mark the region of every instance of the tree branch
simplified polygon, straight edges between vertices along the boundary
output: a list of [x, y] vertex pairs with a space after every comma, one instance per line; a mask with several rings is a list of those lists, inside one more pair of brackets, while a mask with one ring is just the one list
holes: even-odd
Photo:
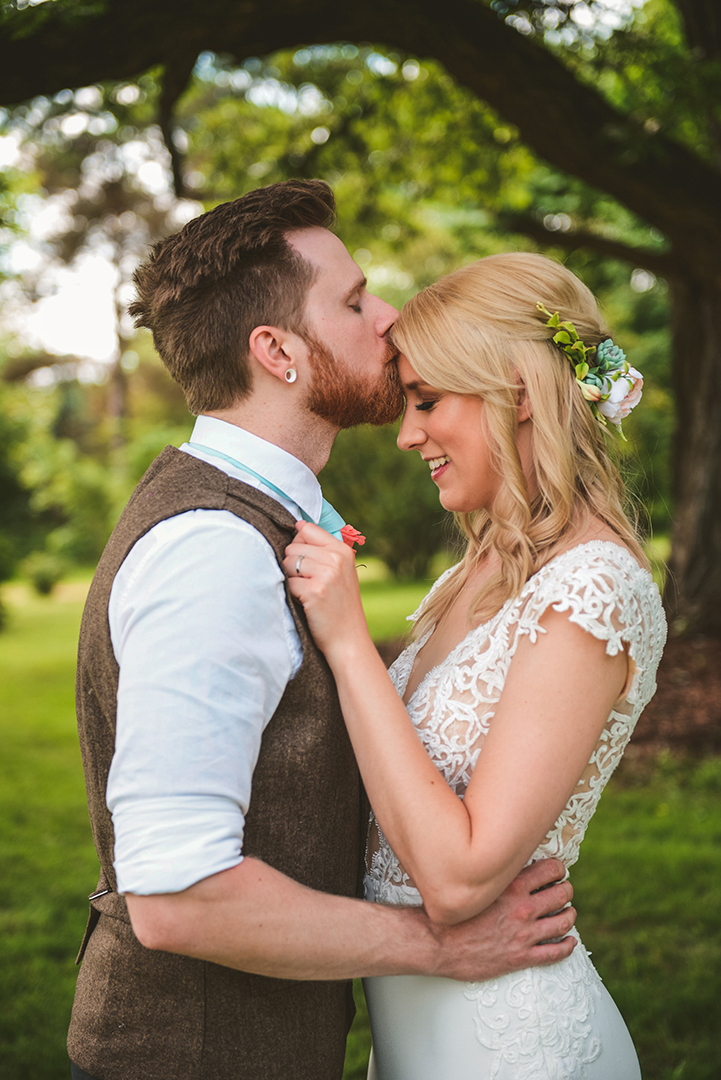
[[187, 196], [183, 171], [184, 157], [174, 140], [174, 107], [186, 88], [194, 67], [196, 57], [195, 52], [167, 65], [163, 76], [159, 107], [159, 125], [170, 156], [175, 195], [179, 200]]
[[72, 365], [78, 365], [78, 357], [70, 355], [57, 355], [45, 352], [40, 352], [21, 357], [8, 361], [0, 371], [0, 381], [7, 383], [13, 383], [23, 381], [36, 370], [46, 367], [62, 366], [68, 368]]
[[498, 224], [509, 231], [522, 233], [542, 245], [562, 247], [568, 250], [587, 248], [603, 255], [623, 260], [638, 268], [646, 269], [660, 275], [669, 275], [679, 272], [678, 262], [672, 253], [663, 253], [624, 244], [623, 242], [603, 237], [586, 230], [561, 231], [549, 230], [540, 221], [529, 215], [501, 215], [496, 219]]
[[[305, 43], [378, 40], [418, 56], [436, 57], [458, 81], [484, 100], [519, 129], [524, 141], [546, 161], [609, 193], [672, 239], [677, 256], [691, 276], [716, 274], [721, 243], [720, 174], [691, 151], [658, 133], [647, 133], [634, 119], [615, 110], [593, 87], [582, 82], [542, 45], [519, 34], [478, 0], [364, 0], [363, 4], [348, 5], [328, 0], [204, 0], [153, 0], [110, 0], [105, 12], [69, 26], [60, 10], [28, 38], [0, 42], [0, 101], [8, 102], [102, 80], [131, 78], [158, 62], [167, 66], [207, 48], [239, 59]], [[679, 0], [695, 10], [712, 4], [712, 0]]]

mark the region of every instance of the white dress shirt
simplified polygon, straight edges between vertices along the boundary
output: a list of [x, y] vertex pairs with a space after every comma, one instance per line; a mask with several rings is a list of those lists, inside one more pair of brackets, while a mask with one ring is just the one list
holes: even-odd
[[[159, 523], [135, 544], [116, 575], [108, 607], [112, 646], [120, 668], [116, 744], [107, 786], [107, 803], [113, 818], [118, 891], [144, 895], [180, 891], [241, 861], [244, 823], [263, 732], [302, 661], [301, 645], [285, 598], [284, 577], [271, 546], [257, 530], [227, 510], [194, 510]], [[182, 449], [272, 497], [298, 519], [301, 509], [318, 521], [323, 497], [315, 475], [299, 459], [238, 427], [203, 415], [196, 421], [191, 439], [248, 465], [288, 495], [284, 499], [256, 479], [225, 461], [183, 444]]]

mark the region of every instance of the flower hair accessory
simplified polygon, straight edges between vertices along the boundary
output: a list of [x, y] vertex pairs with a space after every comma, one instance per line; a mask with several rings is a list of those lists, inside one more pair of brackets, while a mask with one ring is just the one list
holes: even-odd
[[621, 424], [642, 398], [643, 376], [626, 362], [625, 353], [609, 338], [595, 346], [585, 346], [571, 321], [562, 321], [558, 312], [551, 314], [540, 301], [536, 308], [547, 317], [546, 326], [556, 331], [552, 339], [555, 345], [567, 356], [575, 373], [576, 381], [598, 420], [605, 425], [608, 421], [616, 427], [621, 438], [625, 440]]

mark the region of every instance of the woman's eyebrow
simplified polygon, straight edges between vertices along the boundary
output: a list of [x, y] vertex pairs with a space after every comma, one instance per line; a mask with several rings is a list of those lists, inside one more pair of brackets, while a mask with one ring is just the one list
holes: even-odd
[[430, 385], [421, 380], [416, 380], [408, 383], [402, 383], [403, 391], [415, 391], [421, 389], [430, 390], [434, 389]]

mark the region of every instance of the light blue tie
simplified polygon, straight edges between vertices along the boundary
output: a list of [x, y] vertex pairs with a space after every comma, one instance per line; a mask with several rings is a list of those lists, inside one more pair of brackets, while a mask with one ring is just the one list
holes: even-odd
[[[219, 451], [201, 444], [190, 441], [187, 445], [206, 454], [223, 460], [258, 480], [266, 487], [290, 502], [295, 502], [290, 496], [263, 476], [246, 465]], [[323, 528], [338, 539], [342, 540], [341, 530], [346, 522], [327, 500], [323, 499], [322, 509], [319, 522], [313, 522]], [[302, 518], [306, 521], [312, 522], [313, 520], [303, 509], [299, 507]]]

